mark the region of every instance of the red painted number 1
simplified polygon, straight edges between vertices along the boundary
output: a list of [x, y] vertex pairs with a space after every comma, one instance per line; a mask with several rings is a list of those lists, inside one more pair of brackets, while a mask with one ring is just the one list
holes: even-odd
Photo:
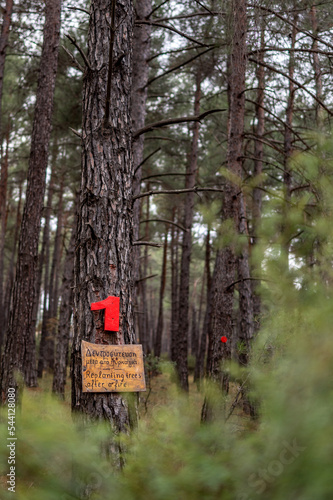
[[91, 304], [91, 310], [93, 311], [105, 309], [104, 330], [111, 331], [119, 331], [119, 310], [120, 298], [116, 297], [108, 296], [107, 299]]

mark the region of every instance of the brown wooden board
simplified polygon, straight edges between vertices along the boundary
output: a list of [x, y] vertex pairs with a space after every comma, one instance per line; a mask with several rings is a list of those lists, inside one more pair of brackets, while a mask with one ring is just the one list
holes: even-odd
[[81, 347], [82, 357], [82, 382], [83, 392], [137, 392], [146, 390], [143, 359], [142, 345], [110, 345], [94, 344], [82, 341]]

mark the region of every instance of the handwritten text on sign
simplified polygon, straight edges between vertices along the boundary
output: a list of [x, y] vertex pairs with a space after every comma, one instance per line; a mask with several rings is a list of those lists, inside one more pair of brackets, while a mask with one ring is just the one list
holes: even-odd
[[82, 353], [82, 374], [83, 392], [137, 392], [146, 390], [142, 349], [142, 345], [110, 345], [94, 344], [82, 341], [81, 347]]

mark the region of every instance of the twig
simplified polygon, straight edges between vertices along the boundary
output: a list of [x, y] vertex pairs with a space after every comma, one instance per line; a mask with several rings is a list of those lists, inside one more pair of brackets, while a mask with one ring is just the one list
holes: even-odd
[[157, 243], [145, 241], [135, 241], [134, 243], [133, 241], [133, 246], [141, 245], [146, 246], [150, 246], [159, 248], [163, 246], [162, 245]]
[[198, 44], [198, 45], [203, 47], [207, 47], [207, 45], [202, 43], [191, 37], [171, 26], [153, 21], [145, 20], [138, 20], [134, 22], [136, 23], [134, 24], [143, 24], [150, 25], [162, 28], [167, 29], [181, 36], [194, 43]]
[[161, 147], [158, 148], [142, 160], [139, 164], [135, 169], [134, 174], [138, 171], [140, 167], [142, 167], [145, 162], [147, 161], [154, 155], [161, 150]]
[[195, 121], [195, 122], [200, 121], [207, 116], [211, 114], [219, 112], [226, 111], [225, 107], [222, 109], [218, 108], [220, 109], [215, 109], [209, 110], [199, 115], [188, 116], [186, 117], [172, 118], [149, 124], [142, 128], [137, 130], [133, 135], [133, 139], [141, 135], [154, 130], [157, 128], [161, 128], [170, 125], [181, 123], [185, 123]]
[[61, 45], [61, 46], [66, 53], [70, 58], [75, 66], [82, 72], [84, 72], [84, 69], [80, 64], [72, 53], [63, 45]]
[[136, 283], [138, 283], [152, 278], [158, 276], [158, 274], [153, 274], [148, 276], [147, 276], [143, 278], [141, 278], [137, 280], [136, 279]]
[[148, 15], [147, 18], [150, 18], [154, 12], [155, 12], [161, 7], [169, 1], [170, 0], [164, 0], [161, 4], [157, 5]]
[[81, 133], [80, 133], [74, 129], [70, 127], [68, 128], [77, 136], [81, 139], [82, 139], [82, 137]]
[[141, 221], [140, 220], [140, 225], [141, 223], [152, 222], [162, 222], [164, 223], [173, 225], [179, 228], [183, 231], [188, 232], [188, 229], [187, 229], [182, 226], [181, 225], [169, 220], [163, 219], [146, 219]]
[[86, 55], [82, 49], [77, 43], [75, 38], [68, 34], [66, 34], [66, 36], [70, 41], [77, 49], [81, 55], [87, 68], [90, 70], [92, 69], [90, 64]]
[[145, 177], [140, 180], [144, 181], [153, 178], [159, 177], [170, 176], [185, 176], [192, 175], [188, 173], [172, 172], [168, 172], [170, 173], [157, 174], [153, 174]]
[[190, 58], [183, 62], [171, 67], [171, 68], [160, 74], [150, 79], [146, 84], [144, 88], [148, 86], [160, 78], [165, 76], [174, 71], [192, 62], [196, 59], [212, 50], [216, 48], [216, 45], [209, 47], [209, 48]]
[[224, 192], [224, 189], [214, 188], [203, 188], [196, 187], [192, 188], [175, 190], [153, 190], [146, 192], [140, 194], [133, 197], [133, 201], [140, 198], [157, 194], [179, 194], [191, 192], [206, 192], [204, 191], [213, 192]]
[[66, 7], [67, 9], [75, 11], [80, 11], [85, 13], [89, 15], [90, 15], [90, 12], [87, 10], [82, 8], [76, 7]]

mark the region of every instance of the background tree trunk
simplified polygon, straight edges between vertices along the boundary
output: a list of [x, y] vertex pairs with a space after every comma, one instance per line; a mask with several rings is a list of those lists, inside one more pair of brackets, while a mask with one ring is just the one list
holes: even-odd
[[163, 261], [162, 266], [160, 288], [159, 305], [159, 309], [158, 318], [155, 336], [154, 349], [154, 355], [160, 358], [161, 352], [162, 343], [163, 325], [163, 304], [164, 296], [166, 281], [167, 255], [167, 248], [168, 228], [166, 227], [165, 237], [163, 249]]
[[[131, 422], [127, 403], [120, 393], [82, 393], [82, 377], [81, 340], [104, 344], [129, 344], [135, 342], [132, 293], [133, 289], [132, 264], [132, 202], [133, 170], [131, 136], [130, 103], [131, 94], [133, 7], [131, 0], [118, 0], [115, 7], [115, 19], [111, 20], [112, 0], [93, 0], [91, 7], [87, 56], [90, 66], [85, 75], [83, 92], [82, 159], [82, 188], [78, 216], [78, 231], [75, 260], [74, 317], [74, 336], [72, 352], [72, 410], [83, 412], [88, 418], [107, 419], [116, 431], [126, 431]], [[120, 296], [120, 332], [107, 332], [103, 330], [102, 311], [90, 311], [90, 303], [105, 299], [109, 296]], [[110, 24], [111, 30], [115, 27], [113, 48], [111, 42]], [[106, 94], [110, 88], [110, 97]], [[108, 110], [108, 98], [111, 106]]]
[[61, 6], [59, 0], [48, 0], [46, 4], [43, 45], [37, 91], [28, 174], [26, 198], [21, 227], [16, 274], [11, 303], [12, 307], [10, 312], [6, 343], [3, 355], [2, 372], [2, 400], [5, 400], [8, 387], [16, 385], [14, 371], [17, 370], [23, 374], [25, 382], [28, 386], [37, 386], [37, 376], [35, 362], [35, 324], [33, 320], [33, 315], [36, 297], [36, 284], [38, 269], [38, 247], [41, 217], [45, 188], [45, 174], [47, 166], [55, 83], [57, 72]]
[[[39, 262], [38, 281], [41, 280], [37, 284], [37, 291], [38, 297], [36, 305], [36, 309], [38, 308], [42, 274], [44, 266], [44, 286], [43, 309], [43, 313], [41, 335], [39, 347], [39, 351], [37, 373], [38, 378], [42, 378], [45, 362], [45, 349], [48, 332], [48, 323], [50, 315], [50, 307], [49, 303], [50, 297], [50, 289], [49, 285], [50, 277], [49, 269], [50, 263], [50, 220], [52, 209], [52, 204], [54, 191], [55, 169], [55, 164], [52, 160], [52, 170], [48, 189], [47, 204], [45, 211], [45, 219], [43, 233], [42, 247]], [[37, 316], [37, 310], [36, 312], [36, 318]]]
[[3, 21], [1, 29], [0, 42], [0, 143], [2, 140], [2, 99], [3, 89], [4, 73], [7, 49], [10, 29], [12, 13], [13, 9], [13, 0], [6, 0], [6, 3], [3, 14]]
[[4, 267], [5, 245], [5, 240], [7, 221], [7, 195], [8, 173], [9, 151], [9, 139], [10, 125], [8, 125], [6, 136], [6, 151], [4, 157], [1, 162], [0, 194], [0, 347], [1, 347], [4, 334], [5, 313], [4, 304], [4, 289], [5, 285], [4, 278]]
[[[234, 245], [232, 242], [239, 232], [241, 190], [243, 142], [245, 107], [245, 97], [246, 45], [247, 23], [246, 4], [245, 0], [233, 0], [232, 5], [232, 46], [230, 58], [229, 95], [229, 117], [227, 165], [229, 172], [233, 174], [234, 182], [227, 180], [225, 186], [222, 213], [223, 229], [228, 232], [227, 237], [232, 240], [217, 252], [212, 287], [211, 334], [209, 341], [209, 350], [207, 364], [207, 375], [220, 384], [225, 392], [229, 392], [229, 375], [220, 371], [221, 360], [229, 360], [231, 356], [231, 347], [234, 335], [233, 320], [234, 290], [236, 271], [236, 258]], [[209, 403], [205, 401], [202, 416], [203, 420], [211, 418]], [[223, 344], [220, 335], [227, 336], [227, 343]]]
[[[54, 373], [52, 391], [57, 394], [63, 399], [65, 391], [69, 342], [70, 334], [71, 320], [73, 309], [73, 300], [74, 296], [73, 292], [74, 276], [74, 260], [77, 224], [77, 216], [73, 222], [73, 227], [69, 244], [65, 259], [62, 285], [61, 290], [61, 302], [55, 352]], [[76, 201], [74, 209], [76, 213], [78, 204]]]
[[[254, 177], [258, 179], [256, 187], [253, 190], [252, 217], [252, 245], [255, 246], [258, 240], [258, 231], [261, 219], [262, 205], [262, 183], [259, 179], [263, 171], [263, 166], [264, 146], [263, 141], [265, 129], [265, 112], [264, 108], [265, 88], [265, 68], [262, 64], [258, 64], [256, 73], [257, 75], [258, 86], [256, 108], [256, 117], [257, 121], [254, 151], [255, 160], [254, 161]], [[256, 290], [260, 283], [259, 281], [252, 281], [253, 295], [253, 302], [254, 326], [256, 331], [259, 329], [261, 312], [261, 298], [259, 294]], [[264, 58], [265, 38], [264, 21], [262, 19], [261, 35], [260, 50], [258, 58], [259, 63], [264, 63]]]
[[[171, 359], [174, 363], [176, 361], [177, 349], [178, 321], [179, 314], [178, 311], [179, 304], [178, 300], [179, 288], [179, 261], [178, 254], [179, 232], [179, 228], [172, 225], [171, 228], [171, 242], [170, 257], [171, 269], [171, 326], [170, 324], [171, 332]], [[176, 220], [177, 209], [174, 206], [172, 221], [175, 222]]]
[[209, 335], [210, 321], [211, 299], [211, 288], [212, 282], [210, 266], [211, 251], [210, 236], [210, 230], [208, 227], [206, 238], [205, 264], [206, 286], [206, 309], [203, 324], [201, 336], [199, 349], [196, 361], [194, 376], [194, 381], [199, 382], [202, 378], [204, 374], [205, 360], [206, 353], [207, 349], [207, 339], [211, 336]]
[[[187, 192], [185, 199], [184, 216], [183, 225], [185, 229], [183, 233], [179, 291], [178, 331], [176, 351], [176, 367], [181, 388], [188, 392], [188, 369], [187, 365], [188, 349], [189, 319], [189, 294], [190, 272], [190, 266], [192, 243], [192, 232], [195, 192]], [[199, 134], [200, 126], [199, 122], [195, 122], [193, 126], [193, 133], [190, 156], [186, 179], [185, 188], [190, 189], [195, 186], [197, 170], [198, 148]], [[201, 74], [198, 70], [196, 77], [196, 88], [194, 104], [194, 116], [199, 115], [200, 110], [201, 88]]]

